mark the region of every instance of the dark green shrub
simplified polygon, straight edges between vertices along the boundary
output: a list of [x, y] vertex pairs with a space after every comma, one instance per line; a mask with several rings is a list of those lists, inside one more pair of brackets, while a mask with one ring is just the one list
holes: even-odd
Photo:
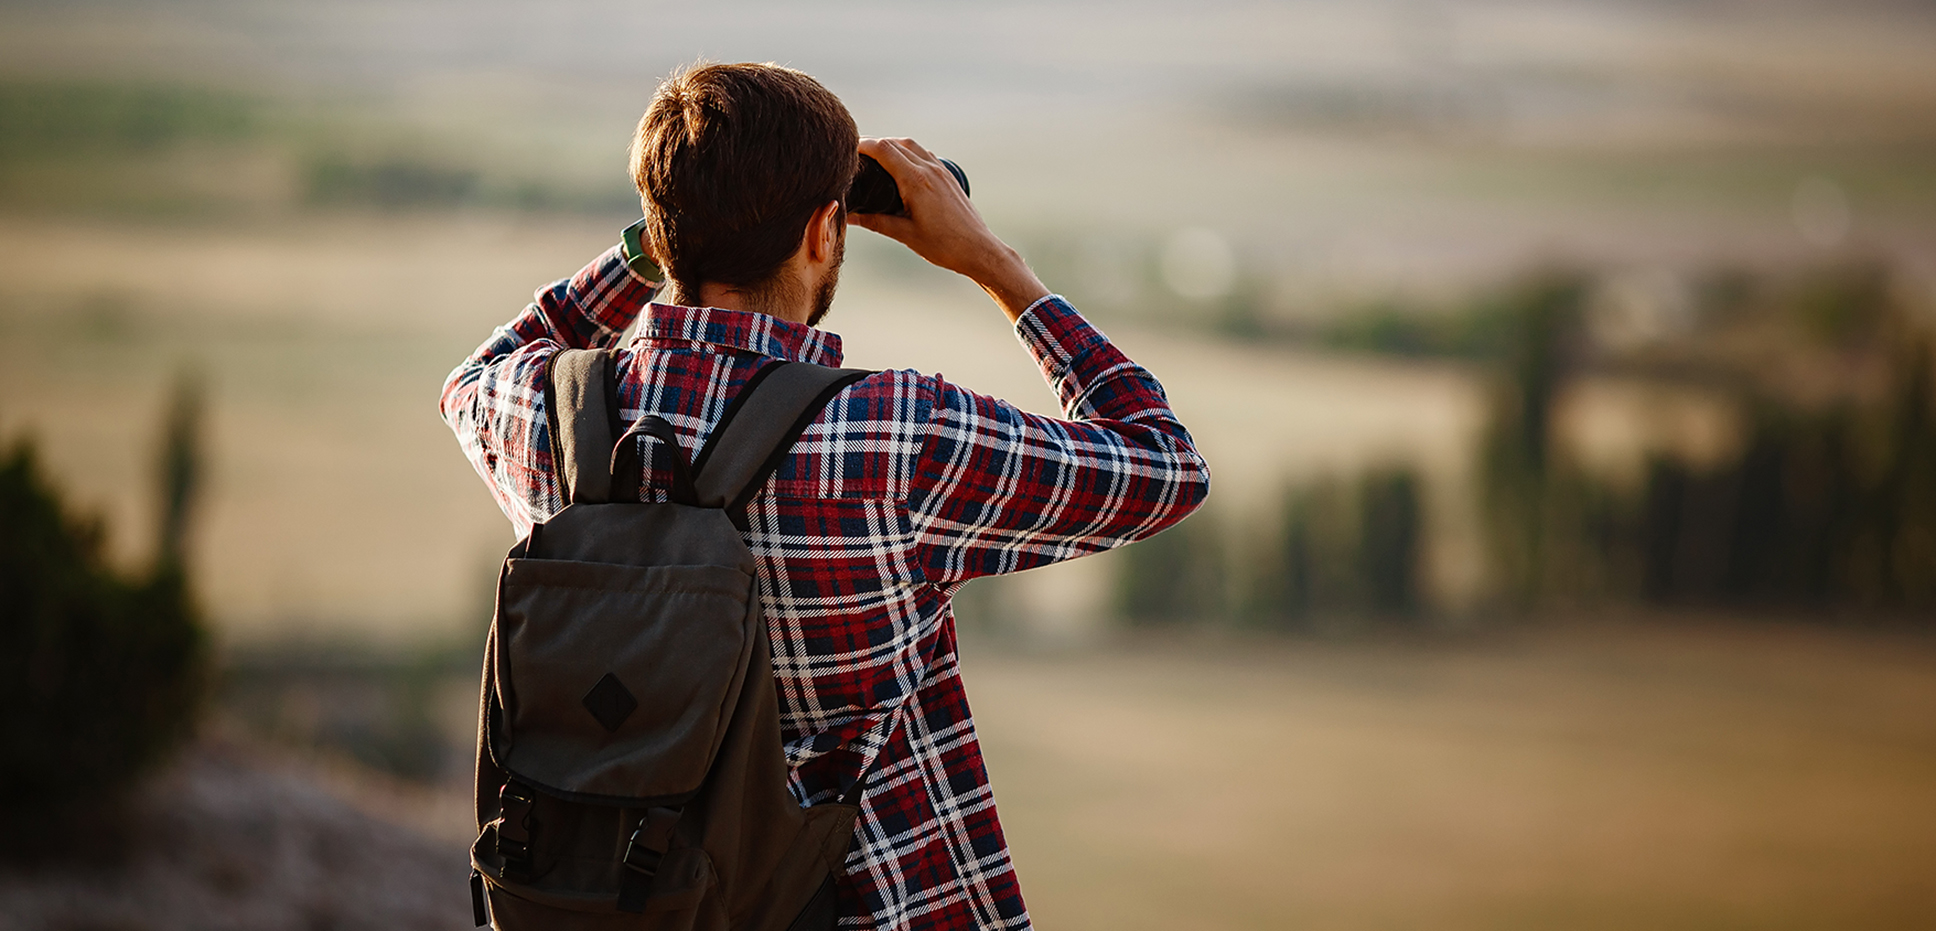
[[42, 473], [31, 445], [20, 441], [0, 459], [0, 809], [46, 813], [77, 802], [88, 805], [129, 785], [190, 733], [204, 683], [206, 644], [188, 589], [179, 545], [194, 485], [194, 406], [188, 393], [171, 420], [163, 467], [165, 495], [164, 535], [154, 569], [135, 578], [119, 573], [103, 559], [101, 525], [71, 515]]
[[1287, 490], [1275, 547], [1264, 547], [1248, 587], [1247, 611], [1262, 626], [1290, 629], [1326, 628], [1338, 621], [1370, 617], [1390, 619], [1417, 615], [1424, 606], [1421, 594], [1421, 556], [1424, 539], [1422, 494], [1416, 470], [1398, 464], [1367, 469], [1350, 486], [1330, 477]]
[[1479, 453], [1480, 500], [1495, 583], [1506, 603], [1528, 607], [1555, 586], [1555, 579], [1576, 575], [1575, 567], [1554, 564], [1553, 557], [1567, 548], [1555, 545], [1581, 528], [1569, 525], [1579, 502], [1564, 500], [1580, 488], [1564, 462], [1555, 463], [1552, 436], [1555, 400], [1576, 363], [1572, 357], [1588, 289], [1585, 277], [1569, 273], [1551, 273], [1531, 279], [1501, 300], [1502, 314], [1512, 324], [1497, 366], [1488, 419]]
[[1410, 469], [1390, 468], [1367, 473], [1359, 482], [1359, 533], [1357, 543], [1357, 566], [1367, 605], [1373, 612], [1383, 615], [1411, 615], [1419, 609], [1419, 578], [1422, 517], [1419, 484], [1416, 476]]
[[1799, 411], [1772, 398], [1759, 399], [1749, 425], [1748, 441], [1739, 457], [1700, 471], [1666, 458], [1655, 462], [1648, 472], [1635, 542], [1644, 566], [1642, 596], [1658, 603], [1792, 606], [1806, 608], [1850, 607], [1917, 612], [1936, 608], [1936, 424], [1931, 402], [1936, 386], [1930, 343], [1915, 339], [1896, 349], [1890, 364], [1891, 392], [1869, 407], [1845, 404], [1821, 412]]
[[1263, 621], [1274, 626], [1304, 627], [1317, 615], [1357, 609], [1363, 585], [1356, 573], [1355, 547], [1358, 540], [1346, 492], [1335, 480], [1325, 479], [1286, 493], [1277, 562], [1253, 584]]
[[1117, 580], [1117, 607], [1122, 616], [1134, 623], [1160, 624], [1220, 618], [1228, 614], [1227, 577], [1222, 539], [1208, 516], [1200, 512], [1157, 535], [1126, 547]]

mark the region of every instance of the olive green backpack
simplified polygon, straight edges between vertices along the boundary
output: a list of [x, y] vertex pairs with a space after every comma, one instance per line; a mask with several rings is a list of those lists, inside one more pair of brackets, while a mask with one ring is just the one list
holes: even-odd
[[[669, 422], [652, 414], [620, 430], [612, 351], [567, 350], [554, 355], [546, 385], [554, 460], [569, 504], [511, 549], [501, 571], [484, 669], [476, 789], [479, 836], [472, 849], [474, 918], [503, 931], [673, 931], [825, 931], [834, 923], [833, 879], [851, 843], [861, 781], [842, 800], [802, 809], [788, 791], [767, 634], [755, 585], [755, 562], [742, 537], [745, 507], [827, 401], [867, 373], [799, 363], [771, 363], [747, 383], [690, 466]], [[638, 502], [641, 435], [666, 444], [674, 464], [670, 503]]]

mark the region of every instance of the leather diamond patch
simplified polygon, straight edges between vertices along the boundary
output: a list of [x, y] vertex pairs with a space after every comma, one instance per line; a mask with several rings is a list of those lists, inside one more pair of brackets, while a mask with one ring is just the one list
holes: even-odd
[[597, 721], [609, 732], [615, 732], [638, 707], [638, 701], [613, 674], [607, 672], [582, 699], [582, 703]]

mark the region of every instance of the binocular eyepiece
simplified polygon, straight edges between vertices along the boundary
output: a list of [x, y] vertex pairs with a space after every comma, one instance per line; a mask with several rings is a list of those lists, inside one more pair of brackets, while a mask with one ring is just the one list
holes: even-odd
[[[846, 209], [851, 213], [906, 215], [904, 205], [893, 177], [873, 158], [863, 154], [860, 158], [860, 167], [849, 188], [846, 199]], [[970, 194], [969, 182], [963, 170], [952, 161], [944, 158], [941, 162], [955, 178], [965, 195]]]

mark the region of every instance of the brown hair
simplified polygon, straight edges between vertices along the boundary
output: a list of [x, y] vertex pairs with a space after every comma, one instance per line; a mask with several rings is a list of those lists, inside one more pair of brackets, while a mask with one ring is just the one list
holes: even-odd
[[842, 201], [858, 166], [856, 123], [840, 100], [812, 77], [800, 71], [768, 63], [700, 64], [676, 71], [661, 84], [639, 124], [631, 156], [634, 178], [646, 209], [646, 244], [674, 284], [690, 295], [702, 281], [756, 289], [766, 284], [798, 247], [812, 213], [831, 201]]

